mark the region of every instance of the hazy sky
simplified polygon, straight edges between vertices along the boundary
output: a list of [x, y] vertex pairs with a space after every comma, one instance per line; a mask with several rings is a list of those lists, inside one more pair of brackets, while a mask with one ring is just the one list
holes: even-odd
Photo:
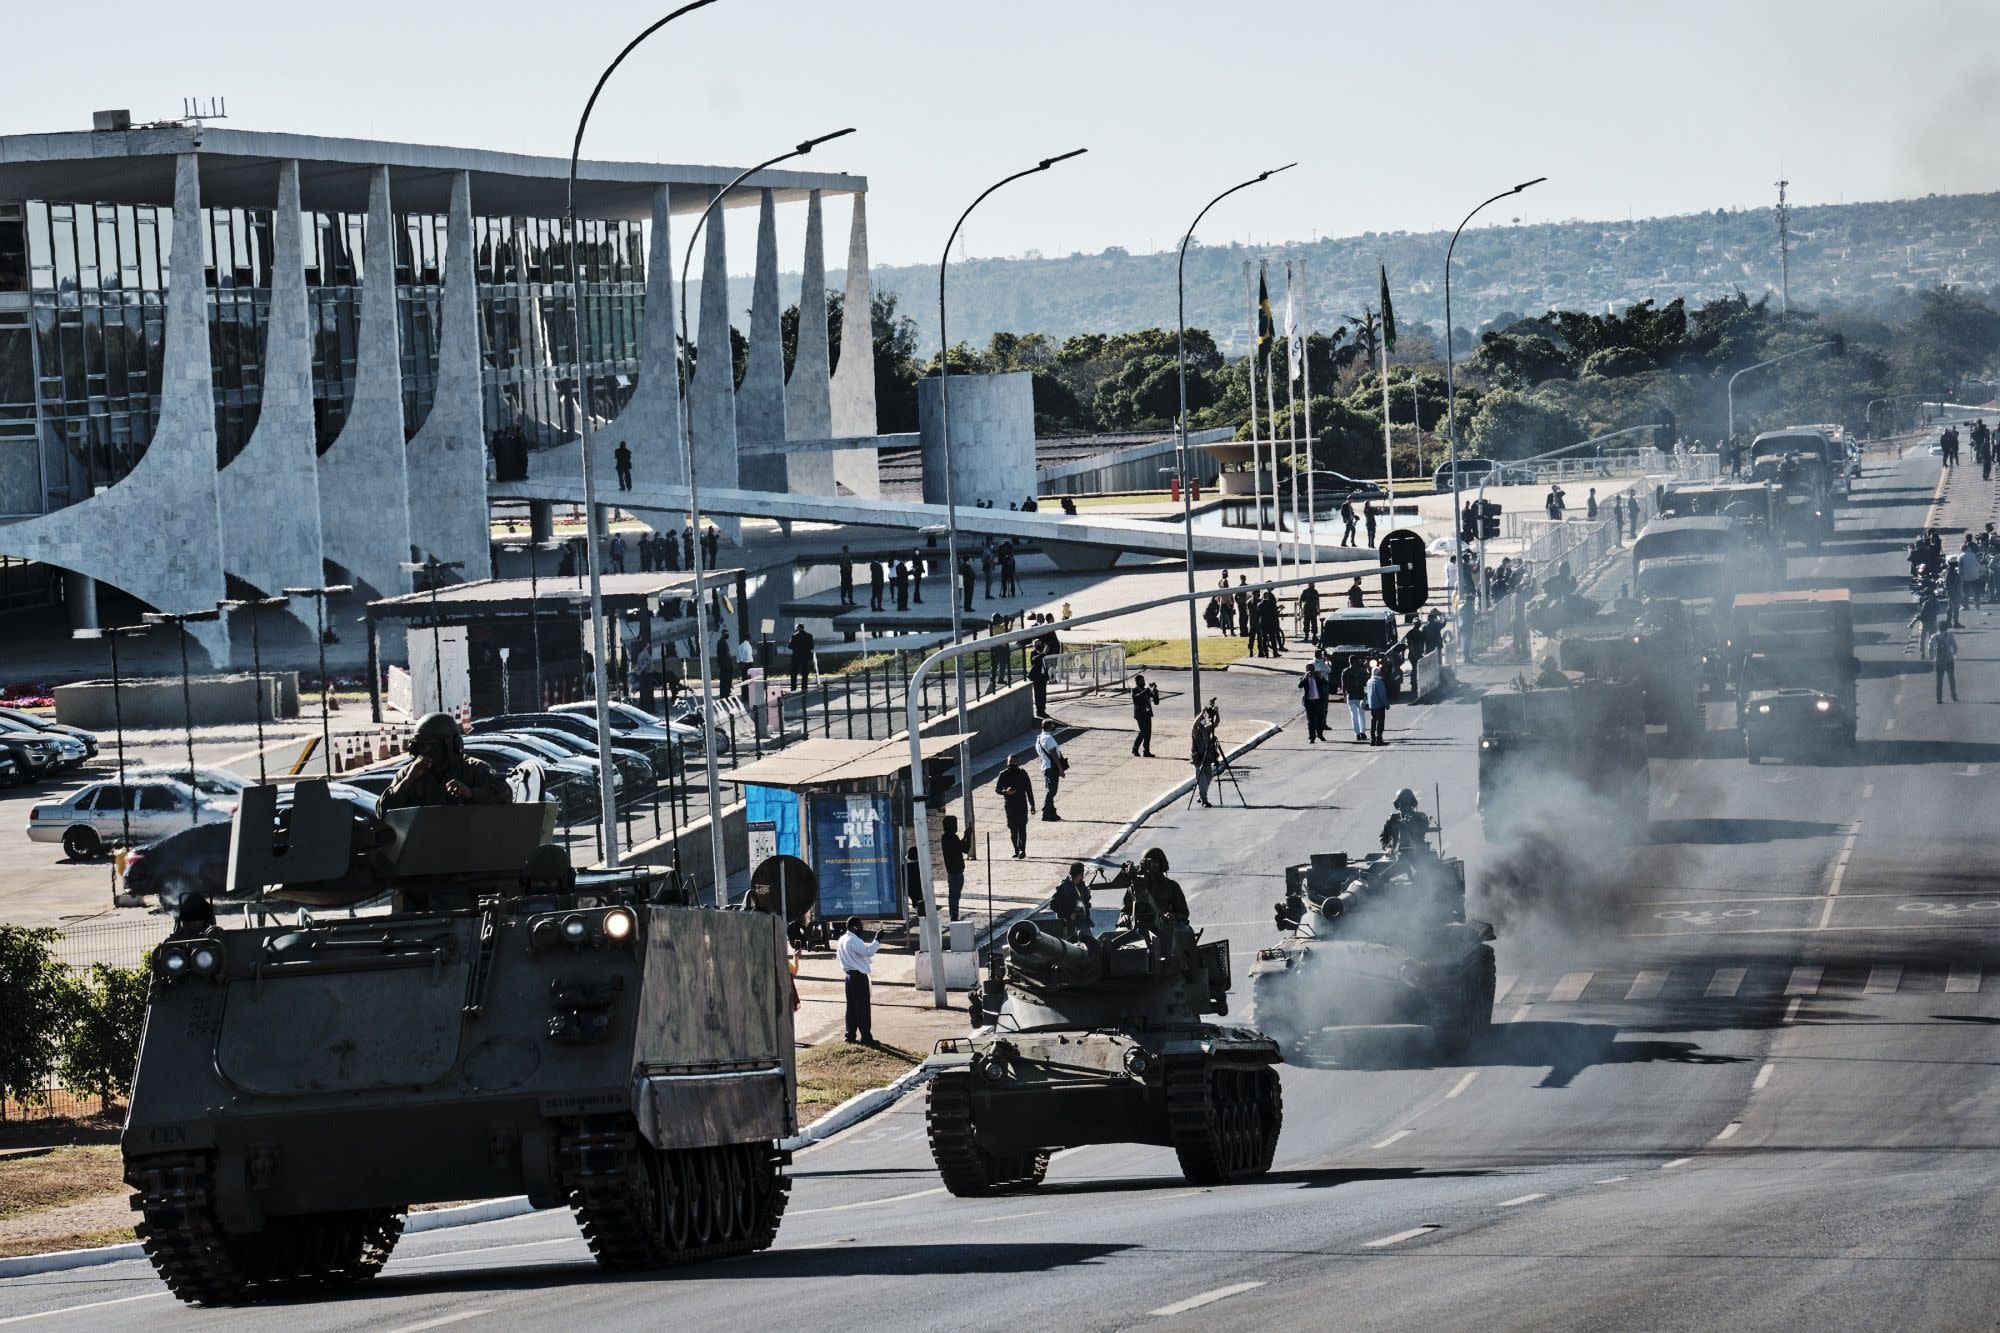
[[[1767, 203], [1781, 174], [1802, 203], [2000, 189], [2000, 4], [1831, 0], [1514, 0], [1510, 3], [1298, 3], [1252, 7], [1211, 0], [723, 0], [668, 27], [628, 61], [601, 101], [585, 150], [594, 157], [737, 164], [825, 129], [860, 127], [809, 165], [867, 174], [874, 262], [932, 262], [960, 208], [990, 182], [1045, 155], [1084, 145], [1089, 155], [1002, 191], [966, 228], [972, 254], [1168, 248], [1210, 195], [1263, 167], [1298, 158], [1299, 168], [1220, 206], [1203, 238], [1260, 242], [1377, 230], [1449, 228], [1484, 195], [1539, 174], [1552, 179], [1486, 219], [1618, 218]], [[633, 33], [672, 6], [664, 0], [335, 0], [331, 3], [209, 0], [191, 8], [144, 0], [100, 0], [84, 8], [11, 0], [5, 132], [87, 128], [92, 109], [127, 105], [140, 120], [177, 113], [183, 95], [227, 95], [233, 126], [566, 154], [576, 114], [600, 67]], [[746, 270], [749, 253], [732, 216], [731, 269]]]

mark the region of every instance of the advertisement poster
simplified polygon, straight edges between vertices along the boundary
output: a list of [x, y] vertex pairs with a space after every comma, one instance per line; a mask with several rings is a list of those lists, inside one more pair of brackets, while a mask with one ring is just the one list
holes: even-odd
[[811, 860], [820, 883], [819, 913], [834, 921], [851, 915], [877, 919], [898, 918], [903, 914], [897, 889], [896, 845], [888, 795], [813, 795], [811, 805], [814, 856]]

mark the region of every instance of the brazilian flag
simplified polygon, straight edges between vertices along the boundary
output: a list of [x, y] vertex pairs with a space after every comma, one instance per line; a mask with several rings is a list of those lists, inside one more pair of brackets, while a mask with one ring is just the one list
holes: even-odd
[[1378, 271], [1380, 275], [1380, 289], [1379, 296], [1383, 346], [1386, 351], [1393, 351], [1396, 345], [1397, 335], [1385, 265], [1378, 261]]
[[1275, 333], [1273, 315], [1267, 287], [1265, 268], [1260, 264], [1259, 274], [1257, 312], [1258, 323], [1256, 349], [1258, 353], [1268, 353], [1273, 346]]

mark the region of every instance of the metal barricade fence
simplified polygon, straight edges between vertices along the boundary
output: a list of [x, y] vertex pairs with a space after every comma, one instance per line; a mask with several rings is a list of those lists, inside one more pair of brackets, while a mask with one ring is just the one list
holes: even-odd
[[1109, 686], [1124, 687], [1127, 673], [1125, 648], [1121, 643], [1090, 648], [1074, 649], [1050, 655], [1045, 664], [1050, 674], [1050, 690], [1055, 691], [1076, 691], [1086, 693]]

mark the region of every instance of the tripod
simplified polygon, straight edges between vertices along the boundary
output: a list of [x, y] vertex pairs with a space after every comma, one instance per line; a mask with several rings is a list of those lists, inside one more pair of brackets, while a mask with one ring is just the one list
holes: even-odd
[[[1247, 801], [1242, 794], [1239, 782], [1227, 753], [1218, 742], [1216, 752], [1216, 758], [1210, 780], [1211, 785], [1226, 782], [1236, 793], [1240, 806], [1247, 808]], [[1201, 787], [1198, 779], [1190, 791], [1187, 804], [1183, 809], [1191, 809], [1200, 793]], [[1219, 799], [1214, 804], [1224, 804]]]

